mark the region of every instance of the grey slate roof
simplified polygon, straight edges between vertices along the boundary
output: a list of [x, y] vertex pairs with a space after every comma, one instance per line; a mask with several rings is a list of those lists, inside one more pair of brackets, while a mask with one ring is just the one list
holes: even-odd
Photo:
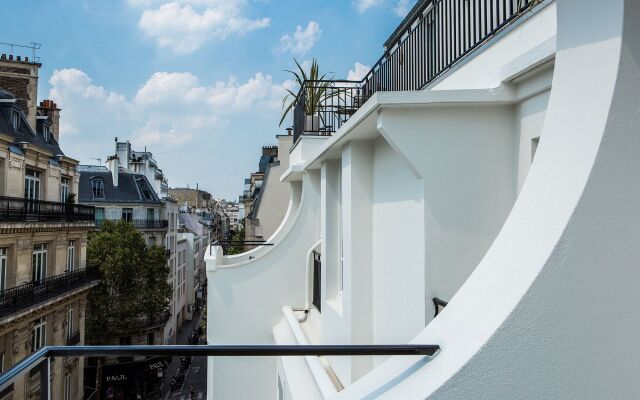
[[[49, 135], [49, 139], [45, 140], [42, 130], [43, 125], [50, 125], [50, 123], [38, 119], [36, 132], [34, 132], [28, 122], [24, 113], [16, 103], [0, 103], [0, 133], [13, 137], [15, 145], [21, 142], [24, 142], [36, 145], [50, 152], [55, 156], [64, 155], [53, 135]], [[14, 129], [11, 123], [11, 115], [13, 109], [19, 112], [21, 121], [18, 130]], [[4, 90], [0, 90], [0, 99], [11, 99], [15, 97], [12, 94]]]
[[[80, 172], [79, 193], [79, 203], [137, 203], [156, 204], [161, 203], [161, 201], [146, 177], [142, 174], [130, 173], [120, 170], [118, 176], [118, 187], [114, 187], [111, 173], [107, 168], [90, 166], [79, 166], [78, 171]], [[104, 187], [104, 198], [93, 198], [92, 179], [102, 179]], [[146, 199], [139, 187], [138, 180], [141, 180], [145, 182], [151, 193], [152, 200]]]

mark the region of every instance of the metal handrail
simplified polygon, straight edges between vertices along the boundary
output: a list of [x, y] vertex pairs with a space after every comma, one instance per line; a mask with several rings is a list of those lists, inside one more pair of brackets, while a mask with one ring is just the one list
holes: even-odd
[[274, 246], [274, 243], [268, 243], [264, 240], [215, 240], [210, 243], [209, 250], [209, 255], [212, 255], [212, 248], [216, 246], [226, 246], [232, 244], [257, 245], [258, 246]]
[[93, 222], [95, 218], [95, 207], [89, 206], [71, 203], [54, 202], [35, 199], [22, 198], [6, 196], [0, 196], [0, 222], [51, 222], [55, 223], [64, 222]]
[[[294, 144], [302, 135], [324, 136], [333, 134], [370, 98], [378, 91], [410, 91], [423, 89], [475, 50], [524, 14], [543, 2], [542, 0], [489, 0], [485, 1], [425, 0], [414, 8], [385, 45], [385, 51], [361, 81], [333, 80], [309, 80], [302, 83], [293, 110], [293, 122]], [[306, 103], [310, 93], [315, 94], [316, 103], [312, 115], [306, 115]]]
[[41, 374], [47, 371], [46, 379], [41, 379], [41, 399], [48, 399], [49, 393], [48, 381], [50, 371], [49, 364], [52, 358], [81, 356], [96, 357], [123, 356], [203, 356], [248, 357], [301, 356], [432, 356], [441, 349], [438, 345], [418, 344], [402, 344], [398, 345], [190, 345], [98, 346], [45, 346], [30, 356], [19, 362], [5, 373], [0, 376], [0, 392], [8, 387], [18, 378], [38, 365], [42, 365]]
[[0, 291], [0, 318], [4, 317], [23, 310], [31, 308], [35, 305], [63, 295], [72, 290], [77, 289], [100, 279], [99, 270], [95, 267], [89, 267], [53, 276], [37, 281], [27, 283]]

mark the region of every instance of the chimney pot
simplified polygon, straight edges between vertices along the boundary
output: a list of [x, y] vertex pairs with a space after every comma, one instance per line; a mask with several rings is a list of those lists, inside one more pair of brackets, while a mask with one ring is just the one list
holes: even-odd
[[16, 61], [20, 62], [21, 60], [21, 56], [17, 56], [16, 59]]
[[5, 53], [3, 53], [0, 57], [0, 59], [4, 59], [3, 60], [7, 58]]
[[13, 60], [13, 56], [11, 53], [9, 56], [9, 60]]
[[27, 62], [29, 62], [29, 58], [27, 57], [25, 57], [24, 61]]

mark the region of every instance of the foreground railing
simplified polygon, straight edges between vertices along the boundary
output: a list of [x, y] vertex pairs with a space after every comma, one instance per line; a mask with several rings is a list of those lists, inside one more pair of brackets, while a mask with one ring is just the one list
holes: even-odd
[[95, 210], [93, 206], [88, 206], [69, 203], [52, 202], [46, 201], [4, 196], [0, 196], [0, 222], [93, 222], [95, 217]]
[[250, 357], [301, 356], [432, 356], [441, 348], [437, 345], [403, 344], [401, 345], [195, 345], [173, 346], [50, 346], [44, 347], [15, 365], [5, 373], [0, 376], [0, 393], [6, 392], [21, 377], [25, 374], [34, 371], [40, 374], [40, 399], [51, 400], [51, 360], [56, 357], [79, 357], [140, 356], [195, 357], [199, 356]]
[[411, 13], [412, 17], [401, 25], [400, 30], [395, 32], [383, 55], [361, 81], [324, 80], [320, 81], [305, 81], [300, 89], [294, 109], [294, 143], [303, 135], [330, 135], [342, 126], [371, 96], [380, 91], [403, 91], [420, 90], [440, 76], [470, 53], [542, 0], [424, 0]]
[[90, 267], [46, 278], [35, 282], [28, 283], [0, 291], [0, 318], [24, 310], [62, 295], [72, 290], [79, 288], [99, 279], [99, 273], [98, 268]]
[[213, 247], [220, 246], [224, 248], [228, 246], [237, 245], [241, 245], [246, 246], [244, 245], [263, 246], [273, 246], [273, 243], [268, 243], [263, 240], [215, 240], [210, 243], [209, 250], [209, 254], [212, 255], [213, 253]]

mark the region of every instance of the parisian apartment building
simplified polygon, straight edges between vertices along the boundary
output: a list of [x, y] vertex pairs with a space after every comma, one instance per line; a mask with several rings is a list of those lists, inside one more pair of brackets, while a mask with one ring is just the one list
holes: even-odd
[[[97, 270], [86, 266], [87, 235], [94, 227], [94, 207], [77, 204], [79, 180], [78, 161], [66, 155], [59, 145], [59, 128], [60, 110], [52, 100], [37, 101], [38, 75], [41, 64], [28, 59], [1, 54], [0, 59], [0, 371], [4, 372], [42, 347], [50, 345], [78, 345], [84, 343], [86, 299], [90, 289], [98, 283]], [[83, 391], [83, 376], [84, 362], [81, 357], [60, 357], [51, 364], [50, 398], [69, 400], [81, 398]], [[23, 399], [40, 398], [40, 375], [28, 373], [0, 392], [1, 399]]]

